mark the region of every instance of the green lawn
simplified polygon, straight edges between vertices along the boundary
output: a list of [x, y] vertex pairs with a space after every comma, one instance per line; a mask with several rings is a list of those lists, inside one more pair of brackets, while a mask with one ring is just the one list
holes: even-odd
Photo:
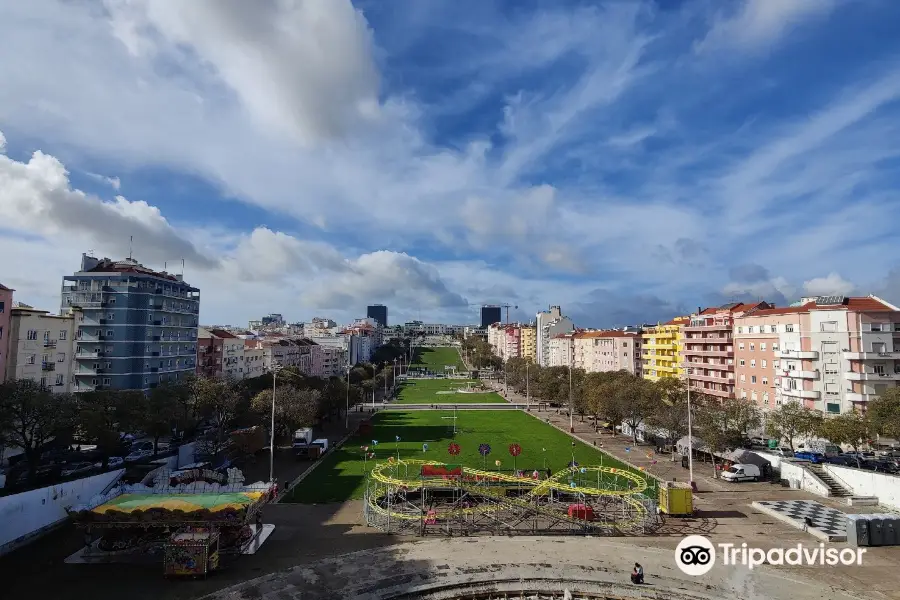
[[413, 369], [420, 368], [426, 368], [432, 371], [443, 373], [446, 366], [455, 366], [458, 372], [463, 372], [467, 371], [462, 361], [457, 348], [451, 347], [440, 347], [436, 348], [416, 347], [412, 364], [409, 366]]
[[[362, 498], [365, 490], [365, 476], [362, 446], [367, 446], [376, 453], [376, 461], [385, 461], [390, 455], [406, 458], [452, 462], [474, 468], [483, 468], [483, 461], [478, 451], [480, 443], [488, 443], [493, 448], [486, 461], [488, 470], [513, 470], [514, 461], [508, 450], [509, 444], [518, 443], [523, 450], [516, 460], [516, 468], [527, 470], [551, 468], [554, 472], [566, 468], [574, 452], [575, 460], [582, 465], [599, 465], [628, 468], [617, 460], [580, 441], [573, 448], [572, 437], [521, 411], [457, 411], [457, 432], [454, 438], [452, 420], [443, 417], [453, 417], [453, 411], [383, 411], [373, 416], [371, 436], [352, 438], [341, 448], [330, 454], [284, 501], [300, 503], [328, 503]], [[461, 453], [454, 457], [447, 452], [450, 441], [455, 441], [461, 446]], [[655, 482], [651, 479], [648, 494], [655, 494]], [[365, 466], [370, 470], [373, 464], [370, 459]], [[503, 464], [498, 468], [494, 464], [497, 459]], [[401, 442], [395, 442], [395, 436], [401, 436]], [[430, 447], [423, 453], [423, 443]], [[378, 440], [378, 445], [373, 447], [372, 440]]]
[[507, 402], [496, 392], [473, 393], [458, 393], [442, 394], [437, 392], [454, 390], [467, 387], [475, 381], [471, 380], [457, 379], [412, 379], [407, 381], [401, 386], [396, 402], [400, 404], [432, 404], [436, 403], [453, 404], [494, 403], [503, 403]]

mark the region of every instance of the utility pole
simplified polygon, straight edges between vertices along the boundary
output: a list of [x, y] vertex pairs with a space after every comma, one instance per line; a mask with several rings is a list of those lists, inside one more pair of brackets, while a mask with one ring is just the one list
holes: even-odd
[[345, 423], [345, 429], [349, 431], [349, 410], [350, 388], [350, 373], [351, 369], [350, 364], [348, 359], [347, 370], [347, 377], [346, 381], [347, 385], [346, 398]]
[[530, 403], [529, 380], [529, 363], [527, 360], [525, 364], [526, 368], [526, 410], [530, 410]]
[[282, 366], [273, 362], [271, 369], [273, 377], [273, 388], [271, 411], [270, 434], [270, 483], [274, 482], [274, 451], [275, 429], [275, 413], [276, 391], [276, 385], [277, 373], [281, 370]]
[[574, 415], [573, 406], [573, 395], [572, 378], [573, 362], [574, 364], [573, 355], [573, 343], [570, 339], [569, 352], [569, 366], [568, 370], [569, 380], [569, 413], [570, 421], [569, 425], [570, 433], [574, 433], [573, 413]]

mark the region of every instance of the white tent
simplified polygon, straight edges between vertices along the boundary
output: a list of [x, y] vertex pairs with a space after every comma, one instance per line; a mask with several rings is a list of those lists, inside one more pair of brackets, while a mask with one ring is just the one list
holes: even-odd
[[[708, 452], [709, 448], [705, 442], [696, 436], [691, 436], [691, 446], [694, 451]], [[676, 448], [678, 453], [684, 456], [688, 455], [688, 444], [689, 436], [685, 436], [676, 441]]]

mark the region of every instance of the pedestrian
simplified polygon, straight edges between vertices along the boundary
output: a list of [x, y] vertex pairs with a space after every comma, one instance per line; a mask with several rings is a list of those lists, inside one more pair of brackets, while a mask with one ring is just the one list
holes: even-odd
[[634, 563], [634, 568], [631, 574], [631, 582], [635, 584], [644, 584], [644, 575], [643, 568], [638, 562]]

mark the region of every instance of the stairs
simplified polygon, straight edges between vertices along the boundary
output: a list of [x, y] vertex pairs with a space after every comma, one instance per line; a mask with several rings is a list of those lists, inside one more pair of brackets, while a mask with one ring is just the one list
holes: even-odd
[[820, 479], [829, 488], [831, 497], [849, 497], [853, 496], [852, 490], [849, 490], [839, 483], [819, 464], [809, 464], [805, 467]]

